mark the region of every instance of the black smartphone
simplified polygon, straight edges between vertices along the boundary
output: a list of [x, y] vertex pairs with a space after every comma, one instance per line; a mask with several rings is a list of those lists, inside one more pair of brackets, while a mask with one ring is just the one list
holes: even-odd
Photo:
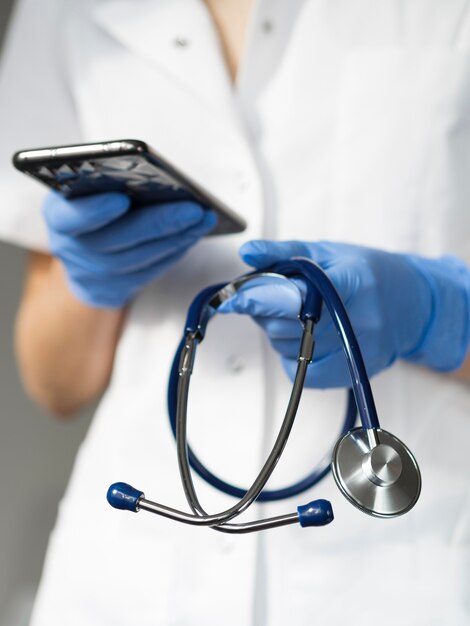
[[131, 198], [133, 207], [149, 203], [181, 200], [193, 200], [215, 212], [218, 217], [218, 223], [210, 235], [229, 234], [243, 231], [246, 227], [245, 220], [206, 190], [171, 164], [143, 141], [130, 139], [84, 144], [41, 148], [18, 151], [13, 157], [13, 164], [19, 170], [33, 177], [69, 198], [110, 191], [123, 192]]

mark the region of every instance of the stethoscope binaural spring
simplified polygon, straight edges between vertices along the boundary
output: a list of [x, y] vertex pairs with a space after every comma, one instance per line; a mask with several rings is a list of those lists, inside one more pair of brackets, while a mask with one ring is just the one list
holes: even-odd
[[[146, 499], [142, 492], [124, 483], [116, 483], [110, 486], [107, 497], [112, 507], [134, 511], [144, 510], [185, 523], [210, 527], [221, 532], [244, 533], [297, 523], [303, 527], [326, 525], [334, 519], [330, 501], [320, 499], [298, 507], [296, 512], [270, 518], [241, 523], [232, 522], [255, 501], [261, 502], [289, 498], [304, 491], [320, 481], [331, 470], [341, 492], [355, 506], [364, 512], [377, 517], [390, 518], [407, 513], [418, 500], [421, 488], [421, 477], [417, 462], [408, 448], [397, 438], [380, 427], [370, 384], [358, 343], [345, 308], [335, 288], [322, 268], [309, 259], [293, 258], [273, 265], [264, 271], [247, 274], [227, 284], [217, 284], [206, 288], [197, 295], [189, 308], [183, 338], [175, 355], [169, 381], [168, 404], [170, 421], [176, 440], [179, 469], [185, 495], [191, 512], [184, 512]], [[187, 410], [190, 379], [194, 364], [197, 346], [204, 338], [208, 322], [221, 303], [236, 293], [242, 285], [261, 276], [273, 276], [299, 279], [305, 282], [306, 292], [299, 316], [303, 328], [294, 383], [282, 425], [266, 461], [250, 487], [245, 489], [227, 483], [208, 470], [189, 447], [187, 439]], [[320, 464], [309, 476], [289, 487], [273, 491], [264, 489], [281, 456], [290, 434], [303, 390], [308, 366], [312, 361], [314, 345], [314, 327], [320, 318], [323, 302], [328, 310], [340, 338], [350, 374], [351, 388], [341, 435], [333, 449], [332, 458]], [[230, 509], [209, 515], [199, 501], [192, 478], [191, 467], [212, 486], [239, 499]], [[362, 427], [354, 428], [357, 411], [360, 417]]]

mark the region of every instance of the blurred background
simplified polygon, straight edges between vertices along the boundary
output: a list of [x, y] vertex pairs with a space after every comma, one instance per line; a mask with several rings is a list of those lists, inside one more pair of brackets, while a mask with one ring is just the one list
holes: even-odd
[[[0, 626], [26, 626], [40, 575], [48, 537], [54, 523], [58, 502], [65, 488], [77, 449], [88, 427], [91, 411], [72, 420], [61, 422], [40, 412], [24, 394], [16, 370], [13, 351], [13, 332], [15, 312], [19, 301], [26, 258], [24, 251], [0, 242], [0, 508]], [[8, 19], [14, 4], [13, 0], [0, 0], [0, 46], [8, 26]]]

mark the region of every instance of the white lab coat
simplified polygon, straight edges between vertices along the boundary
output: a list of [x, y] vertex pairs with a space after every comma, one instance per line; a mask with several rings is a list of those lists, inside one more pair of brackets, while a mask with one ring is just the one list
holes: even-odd
[[[241, 241], [255, 237], [344, 240], [399, 251], [404, 250], [434, 256], [450, 251], [470, 263], [470, 19], [467, 1], [260, 0], [251, 23], [247, 48], [234, 91], [229, 83], [213, 27], [202, 2], [191, 0], [42, 0], [22, 0], [7, 45], [1, 82], [1, 236], [40, 249], [48, 246], [37, 214], [44, 190], [8, 168], [9, 154], [19, 148], [80, 141], [133, 137], [146, 140], [244, 216], [250, 225], [242, 235], [204, 240], [162, 279], [145, 289], [133, 305], [117, 352], [113, 377], [79, 455], [51, 540], [32, 626], [148, 626], [226, 626], [339, 625], [463, 626], [470, 623], [470, 436], [470, 389], [441, 375], [400, 363], [372, 381], [382, 426], [403, 439], [416, 454], [424, 477], [422, 496], [412, 513], [391, 521], [369, 518], [345, 502], [330, 478], [299, 500], [258, 507], [246, 517], [296, 510], [294, 506], [318, 497], [331, 498], [337, 519], [325, 529], [284, 528], [259, 535], [233, 537], [177, 524], [145, 514], [134, 515], [111, 510], [104, 498], [109, 483], [122, 479], [142, 489], [150, 499], [185, 507], [177, 473], [175, 451], [166, 416], [166, 378], [190, 299], [202, 286], [237, 275], [244, 269], [236, 254]], [[289, 384], [261, 334], [248, 319], [214, 319], [200, 348], [191, 391], [191, 439], [198, 454], [223, 477], [244, 485], [253, 477], [284, 410]], [[292, 440], [272, 482], [279, 486], [307, 472], [334, 440], [343, 414], [344, 393], [340, 391], [306, 392]], [[232, 501], [196, 481], [208, 510], [219, 510]], [[34, 41], [34, 54], [26, 52], [28, 40]]]

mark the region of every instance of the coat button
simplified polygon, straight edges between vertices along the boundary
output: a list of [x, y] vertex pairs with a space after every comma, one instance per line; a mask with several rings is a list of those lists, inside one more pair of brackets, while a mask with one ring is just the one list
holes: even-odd
[[235, 542], [234, 538], [226, 535], [222, 539], [220, 546], [220, 551], [225, 554], [228, 554], [232, 552], [235, 546]]
[[246, 366], [246, 361], [242, 356], [236, 355], [230, 355], [227, 359], [227, 366], [233, 373], [238, 373], [244, 370]]
[[261, 28], [264, 33], [266, 34], [270, 34], [272, 31], [274, 26], [272, 20], [268, 19], [265, 19], [261, 24]]
[[176, 47], [183, 48], [188, 46], [189, 44], [189, 42], [187, 38], [183, 37], [178, 37], [174, 39], [174, 42], [173, 42]]
[[248, 177], [245, 172], [241, 171], [237, 171], [239, 172], [236, 172], [236, 184], [238, 188], [240, 191], [244, 191], [250, 186], [250, 182]]

